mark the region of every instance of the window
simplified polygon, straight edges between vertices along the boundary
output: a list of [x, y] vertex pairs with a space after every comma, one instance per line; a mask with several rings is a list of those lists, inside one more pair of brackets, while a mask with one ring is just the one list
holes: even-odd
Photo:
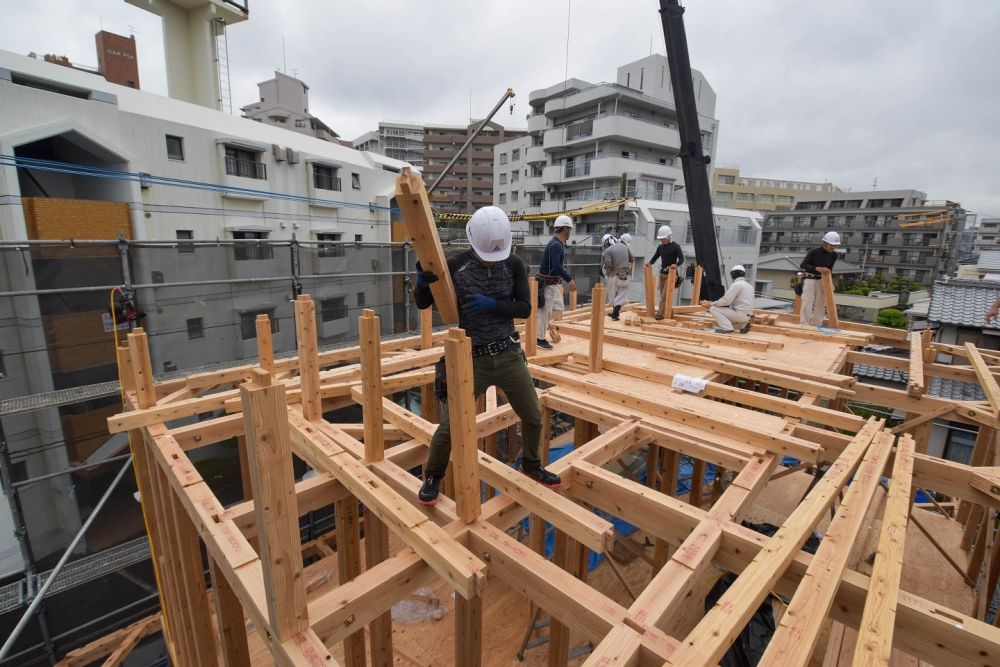
[[7, 374], [6, 370], [2, 351], [0, 351], [0, 379], [7, 379]]
[[358, 308], [366, 308], [366, 292], [357, 292], [356, 296], [357, 304]]
[[336, 167], [323, 165], [313, 164], [313, 179], [315, 188], [324, 190], [337, 191], [341, 191], [341, 180], [338, 176], [339, 169]]
[[321, 321], [325, 322], [338, 319], [343, 319], [347, 317], [346, 297], [335, 297], [330, 299], [325, 299], [320, 301]]
[[505, 193], [501, 193], [499, 194], [499, 198], [498, 200], [499, 204], [506, 204], [506, 195]]
[[226, 174], [246, 178], [266, 180], [266, 166], [260, 160], [260, 153], [229, 146], [225, 147], [225, 160]]
[[662, 201], [664, 197], [664, 183], [660, 182], [655, 182], [653, 185], [653, 198], [656, 200]]
[[753, 201], [753, 193], [736, 193], [736, 201]]
[[361, 188], [360, 177], [359, 173], [352, 173], [352, 188], [355, 190], [360, 190]]
[[723, 184], [730, 185], [735, 184], [735, 177], [732, 175], [718, 175], [718, 183]]
[[739, 226], [737, 233], [737, 243], [742, 245], [746, 245], [751, 243], [751, 228], [749, 227]]
[[192, 318], [186, 320], [188, 339], [191, 340], [200, 339], [204, 338], [203, 318]]
[[241, 336], [242, 340], [249, 340], [256, 339], [257, 335], [256, 328], [256, 317], [261, 314], [269, 316], [272, 335], [279, 332], [278, 320], [274, 316], [274, 309], [262, 309], [241, 313]]
[[519, 171], [515, 170], [511, 172], [511, 176], [510, 181], [512, 183], [518, 182], [519, 180], [520, 175]]
[[184, 160], [183, 145], [183, 139], [180, 137], [172, 135], [166, 135], [166, 146], [168, 159], [173, 160]]
[[345, 256], [344, 246], [340, 242], [342, 238], [342, 233], [317, 233], [316, 237], [318, 244], [318, 257], [341, 257]]
[[520, 149], [513, 149], [511, 153], [511, 161], [518, 161], [520, 158]]
[[767, 194], [757, 194], [757, 201], [760, 203], [773, 203], [773, 195]]
[[507, 173], [505, 172], [500, 174], [499, 180], [499, 184], [503, 185], [508, 183], [507, 182]]
[[733, 192], [718, 192], [715, 196], [716, 199], [721, 202], [733, 202]]
[[304, 119], [296, 119], [295, 122], [295, 126], [299, 128], [303, 128], [305, 127], [305, 123]]
[[791, 204], [793, 200], [792, 196], [784, 195], [777, 195], [777, 203], [782, 204]]
[[499, 157], [499, 165], [503, 165], [507, 164], [507, 153], [501, 153]]
[[237, 241], [249, 241], [256, 240], [258, 243], [245, 243], [239, 242], [235, 244], [234, 251], [234, 257], [236, 261], [247, 260], [268, 260], [273, 258], [273, 250], [270, 246], [260, 242], [268, 239], [268, 232], [238, 232], [233, 232], [233, 239]]
[[195, 248], [193, 243], [181, 242], [193, 240], [193, 230], [176, 230], [176, 237], [178, 241], [177, 246], [178, 253], [185, 254], [190, 254], [195, 252]]
[[514, 190], [511, 194], [510, 200], [513, 204], [513, 202], [517, 202], [519, 199], [519, 192], [515, 191]]

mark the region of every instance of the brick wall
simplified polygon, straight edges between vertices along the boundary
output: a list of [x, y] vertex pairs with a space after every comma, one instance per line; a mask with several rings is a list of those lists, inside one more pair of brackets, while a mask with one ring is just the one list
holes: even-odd
[[117, 240], [119, 231], [124, 232], [126, 240], [132, 238], [129, 210], [127, 203], [89, 200], [29, 197], [23, 197], [21, 201], [29, 239], [46, 240], [85, 239], [92, 240]]
[[107, 81], [136, 89], [140, 89], [135, 40], [134, 36], [126, 37], [105, 31], [99, 31], [95, 36], [99, 70]]
[[74, 371], [102, 365], [116, 363], [113, 332], [105, 332], [102, 317], [105, 310], [42, 316], [42, 322], [47, 344], [52, 371], [56, 373]]
[[70, 460], [77, 463], [82, 462], [110, 438], [107, 429], [107, 418], [112, 416], [122, 411], [120, 405], [115, 404], [77, 415], [62, 415], [61, 420], [64, 438], [67, 444]]

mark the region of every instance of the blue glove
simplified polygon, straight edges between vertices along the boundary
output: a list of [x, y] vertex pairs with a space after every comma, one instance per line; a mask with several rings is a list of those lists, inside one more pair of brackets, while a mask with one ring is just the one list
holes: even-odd
[[416, 284], [417, 288], [424, 289], [434, 282], [438, 281], [438, 277], [435, 273], [428, 271], [424, 271], [421, 266], [419, 260], [416, 265], [417, 272], [416, 277]]
[[466, 301], [464, 306], [474, 314], [492, 313], [496, 311], [497, 302], [495, 298], [483, 295], [478, 293]]

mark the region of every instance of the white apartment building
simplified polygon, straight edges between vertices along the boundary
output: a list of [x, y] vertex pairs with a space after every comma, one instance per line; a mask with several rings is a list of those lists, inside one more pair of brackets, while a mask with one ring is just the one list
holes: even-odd
[[378, 129], [368, 132], [353, 140], [352, 145], [356, 150], [381, 154], [417, 166], [424, 166], [425, 134], [425, 127], [419, 124], [395, 122], [380, 122]]
[[974, 248], [975, 252], [1000, 250], [1000, 217], [993, 217], [979, 216], [975, 230], [975, 235]]
[[[529, 94], [528, 136], [497, 145], [494, 166], [494, 204], [506, 210], [524, 213], [549, 212], [576, 208], [590, 201], [618, 197], [624, 175], [627, 194], [636, 198], [670, 202], [683, 187], [683, 174], [679, 159], [680, 145], [676, 113], [666, 57], [656, 54], [619, 67], [616, 82], [594, 84], [574, 78]], [[704, 149], [713, 159], [719, 124], [715, 117], [716, 94], [700, 72], [692, 69]]]
[[308, 86], [300, 80], [275, 70], [275, 78], [258, 83], [259, 101], [241, 107], [244, 117], [260, 122], [273, 125], [328, 141], [337, 141], [339, 135], [325, 123], [318, 118], [309, 113]]
[[[373, 153], [364, 153], [302, 133], [111, 83], [91, 74], [0, 50], [0, 240], [9, 243], [40, 239], [114, 239], [119, 232], [139, 242], [170, 241], [172, 245], [151, 245], [133, 256], [131, 270], [150, 339], [153, 366], [157, 373], [256, 356], [254, 318], [259, 312], [271, 315], [276, 351], [294, 350], [290, 282], [272, 277], [288, 275], [289, 250], [253, 243], [261, 240], [303, 243], [300, 290], [316, 300], [320, 341], [340, 341], [350, 330], [349, 308], [382, 305], [383, 331], [392, 331], [391, 305], [397, 300], [392, 279], [376, 280], [373, 275], [393, 270], [389, 247], [354, 251], [353, 243], [388, 244], [396, 175], [404, 163]], [[66, 388], [115, 379], [110, 328], [106, 328], [108, 358], [83, 364], [53, 350], [72, 345], [72, 336], [100, 332], [109, 292], [75, 293], [66, 303], [48, 296], [0, 297], [0, 399], [39, 395]], [[0, 260], [0, 293], [121, 284], [120, 261], [113, 249], [100, 257], [62, 250], [55, 262], [42, 251], [18, 251], [7, 244]], [[69, 475], [33, 484], [22, 493], [32, 511], [32, 543], [39, 558], [64, 545], [80, 524]], [[3, 419], [5, 438], [14, 453], [69, 439], [56, 407]], [[42, 453], [25, 457], [23, 475], [33, 478], [68, 468], [66, 450], [50, 447]], [[106, 222], [101, 210], [119, 211], [121, 223], [101, 237], [84, 221]], [[51, 161], [53, 169], [13, 167], [13, 158]], [[8, 522], [6, 501], [0, 501], [0, 528]], [[59, 208], [59, 217], [37, 213]], [[336, 277], [360, 276], [354, 284]]]

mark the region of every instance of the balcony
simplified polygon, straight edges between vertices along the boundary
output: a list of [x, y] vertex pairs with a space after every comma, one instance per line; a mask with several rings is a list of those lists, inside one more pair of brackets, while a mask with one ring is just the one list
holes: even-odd
[[589, 161], [589, 169], [586, 162], [578, 161], [571, 170], [567, 172], [562, 165], [553, 165], [545, 168], [542, 175], [543, 184], [552, 184], [573, 181], [579, 179], [586, 179], [619, 178], [623, 172], [632, 175], [645, 175], [672, 180], [678, 183], [684, 179], [680, 168], [668, 165], [636, 159], [619, 157], [600, 157]]
[[543, 176], [538, 176], [536, 177], [529, 177], [525, 179], [523, 186], [526, 193], [535, 193], [544, 192], [545, 188], [543, 184]]
[[545, 115], [541, 114], [537, 114], [528, 117], [527, 125], [529, 134], [534, 134], [539, 133], [545, 130], [548, 124], [548, 121]]
[[622, 114], [607, 114], [593, 121], [593, 138], [599, 140], [620, 138], [626, 140], [630, 143], [651, 147], [680, 147], [679, 133], [674, 125], [667, 123], [657, 123]]
[[529, 164], [542, 163], [546, 161], [546, 157], [542, 146], [531, 146], [526, 149], [525, 154], [526, 159]]
[[565, 127], [547, 129], [543, 136], [543, 151], [550, 152], [561, 149], [565, 144]]
[[227, 175], [260, 180], [266, 180], [266, 165], [261, 162], [227, 155], [225, 158], [225, 167]]

